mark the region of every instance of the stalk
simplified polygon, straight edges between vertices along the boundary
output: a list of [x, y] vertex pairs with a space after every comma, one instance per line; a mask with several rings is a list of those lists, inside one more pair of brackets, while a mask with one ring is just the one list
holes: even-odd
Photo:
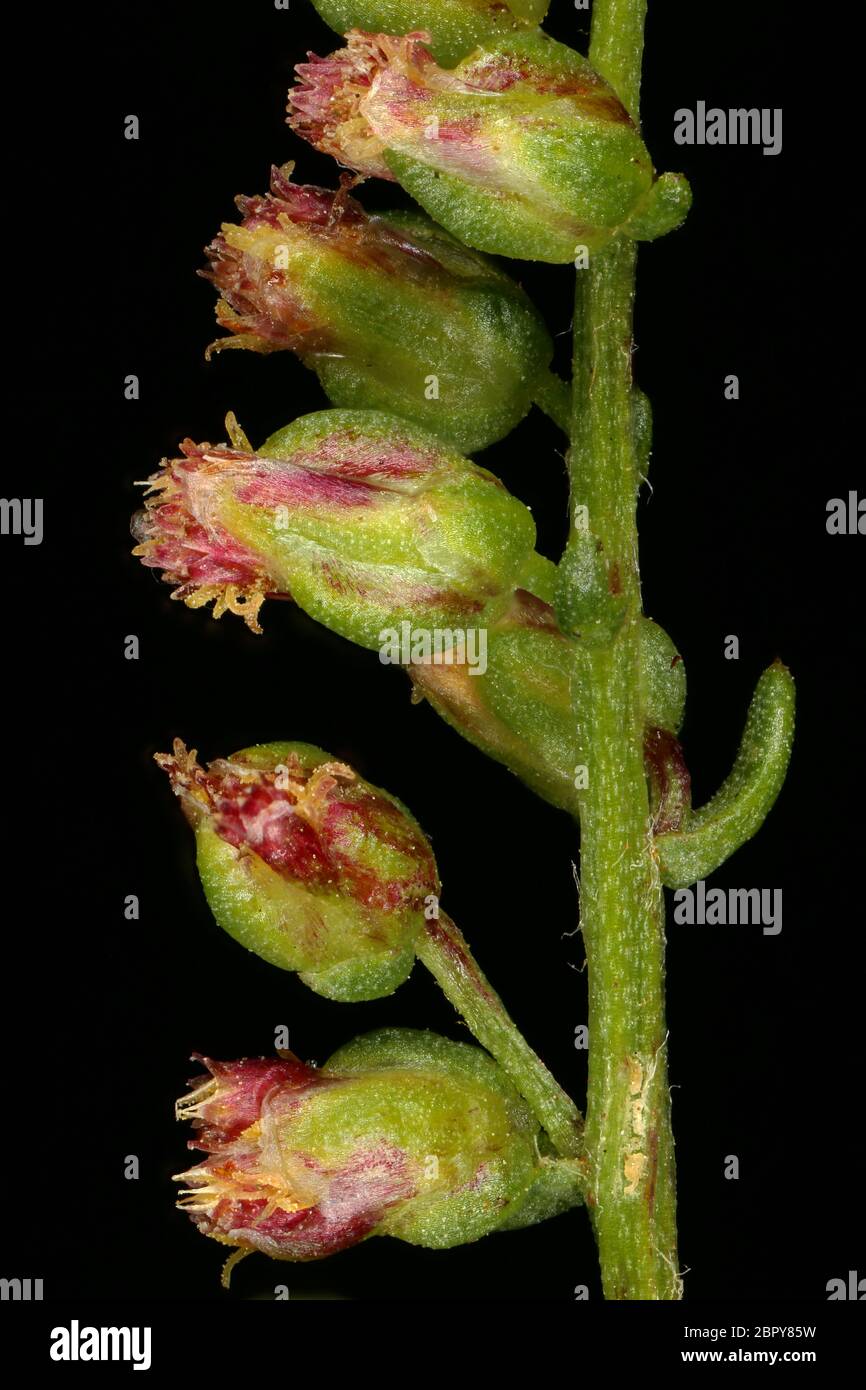
[[552, 372], [548, 372], [540, 381], [534, 394], [534, 403], [546, 414], [567, 434], [569, 433], [571, 416], [571, 392], [569, 384]]
[[431, 972], [447, 997], [461, 1015], [476, 1038], [504, 1069], [539, 1121], [562, 1157], [575, 1158], [582, 1153], [582, 1123], [580, 1112], [518, 1030], [501, 1001], [473, 959], [468, 944], [453, 921], [440, 910], [439, 918], [425, 922], [425, 934], [416, 949], [418, 957]]
[[[616, 621], [592, 640], [580, 643], [574, 674], [573, 709], [588, 756], [588, 785], [581, 799], [581, 925], [587, 957], [589, 998], [589, 1074], [585, 1136], [588, 1171], [587, 1203], [597, 1239], [605, 1298], [621, 1300], [674, 1300], [681, 1296], [676, 1247], [674, 1156], [667, 1073], [664, 1004], [664, 903], [650, 832], [650, 814], [644, 766], [638, 632], [641, 605], [636, 516], [639, 470], [636, 452], [631, 358], [636, 249], [631, 241], [617, 240], [577, 275], [570, 471], [573, 527], [578, 506], [588, 508], [588, 528], [600, 549]], [[612, 84], [637, 120], [645, 0], [594, 0], [590, 61]]]

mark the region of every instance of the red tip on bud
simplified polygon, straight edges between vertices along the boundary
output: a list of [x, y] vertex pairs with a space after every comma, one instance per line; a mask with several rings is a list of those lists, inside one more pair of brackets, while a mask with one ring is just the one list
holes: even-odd
[[[422, 910], [427, 896], [438, 891], [438, 876], [432, 851], [413, 819], [397, 802], [364, 781], [348, 765], [319, 756], [316, 760], [284, 745], [272, 745], [271, 766], [256, 765], [247, 755], [215, 760], [205, 769], [198, 763], [196, 752], [175, 739], [172, 754], [156, 754], [156, 762], [166, 772], [193, 828], [205, 820], [218, 837], [238, 850], [254, 854], [278, 874], [313, 891], [338, 891], [375, 911]], [[389, 873], [377, 871], [376, 850], [388, 853]], [[402, 875], [397, 872], [396, 854], [402, 854]]]
[[131, 532], [138, 543], [132, 552], [147, 567], [162, 570], [164, 581], [174, 586], [172, 597], [195, 609], [214, 601], [213, 616], [219, 618], [226, 610], [243, 617], [253, 632], [261, 633], [257, 615], [266, 597], [280, 595], [279, 587], [269, 576], [261, 557], [234, 537], [215, 517], [208, 501], [225, 479], [243, 476], [249, 456], [237, 451], [200, 444], [186, 438], [181, 444], [182, 458], [163, 461], [163, 471], [147, 480], [146, 506], [132, 518]]
[[[358, 181], [353, 175], [344, 175], [338, 192], [291, 182], [292, 164], [271, 168], [270, 193], [263, 196], [239, 196], [234, 200], [244, 219], [240, 226], [226, 223], [206, 249], [211, 267], [197, 272], [221, 291], [216, 313], [218, 323], [234, 336], [210, 344], [206, 356], [233, 346], [265, 353], [286, 349], [304, 355], [327, 352], [334, 346], [333, 330], [306, 305], [301, 286], [291, 274], [274, 263], [272, 234], [300, 231], [325, 242], [338, 238], [345, 253], [356, 242], [363, 242], [370, 218], [348, 191]], [[357, 258], [362, 259], [361, 246], [357, 247]]]
[[404, 74], [401, 92], [404, 107], [425, 99], [424, 72], [436, 64], [427, 46], [431, 36], [421, 30], [402, 37], [368, 33], [357, 30], [346, 35], [346, 47], [324, 58], [310, 53], [308, 62], [295, 66], [300, 85], [289, 93], [288, 122], [296, 133], [322, 151], [331, 155], [363, 175], [393, 180], [394, 176], [382, 156], [383, 145], [360, 110], [363, 100], [370, 92], [379, 73], [390, 69], [396, 62]]
[[207, 1151], [208, 1160], [177, 1176], [186, 1185], [179, 1202], [201, 1232], [244, 1253], [256, 1250], [275, 1258], [301, 1261], [325, 1257], [357, 1243], [372, 1232], [390, 1206], [413, 1195], [416, 1185], [406, 1154], [393, 1144], [364, 1145], [334, 1168], [313, 1151], [285, 1150], [280, 1139], [321, 1091], [340, 1083], [338, 1078], [323, 1076], [296, 1059], [281, 1061], [260, 1059], [223, 1063], [202, 1059], [211, 1074], [176, 1104], [179, 1120], [191, 1119], [198, 1134], [189, 1145]]

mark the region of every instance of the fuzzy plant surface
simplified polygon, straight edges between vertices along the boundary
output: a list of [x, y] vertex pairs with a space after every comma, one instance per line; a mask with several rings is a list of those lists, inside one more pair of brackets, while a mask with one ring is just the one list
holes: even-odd
[[[336, 633], [405, 667], [414, 689], [457, 732], [574, 820], [580, 843], [580, 928], [586, 952], [591, 1046], [586, 1104], [579, 1110], [524, 1038], [443, 906], [439, 865], [411, 810], [325, 751], [299, 741], [262, 744], [204, 763], [181, 743], [158, 757], [194, 836], [199, 877], [215, 922], [241, 945], [335, 1004], [391, 995], [418, 964], [431, 972], [479, 1045], [397, 1028], [355, 1039], [319, 1068], [292, 1056], [212, 1062], [177, 1108], [206, 1159], [182, 1175], [182, 1205], [201, 1232], [232, 1250], [227, 1268], [252, 1251], [280, 1260], [318, 1260], [377, 1235], [443, 1249], [586, 1208], [597, 1242], [604, 1293], [609, 1300], [675, 1300], [682, 1297], [664, 993], [664, 887], [684, 888], [708, 876], [760, 828], [784, 782], [794, 730], [794, 680], [778, 660], [759, 678], [732, 773], [706, 805], [694, 807], [681, 731], [686, 695], [685, 666], [672, 638], [642, 612], [636, 508], [651, 449], [651, 408], [631, 376], [637, 246], [678, 228], [692, 199], [682, 175], [657, 172], [639, 130], [639, 99], [646, 0], [594, 0], [588, 56], [545, 35], [546, 0], [313, 0], [343, 43], [299, 63], [287, 107], [290, 128], [342, 167], [331, 190], [294, 183], [291, 163], [272, 170], [268, 194], [237, 198], [240, 221], [224, 224], [206, 249], [222, 337], [207, 350], [291, 351], [316, 374], [333, 408], [295, 419], [256, 446], [230, 413], [223, 443], [185, 441], [151, 478], [133, 525], [137, 553], [189, 608], [237, 613], [257, 633], [269, 598], [289, 599]], [[570, 531], [558, 564], [539, 555], [531, 512], [470, 455], [509, 434], [535, 403], [569, 436]], [[575, 285], [572, 381], [551, 374], [551, 334], [514, 274], [492, 257], [543, 262]], [[381, 179], [410, 196], [415, 210], [365, 211], [363, 181]]]

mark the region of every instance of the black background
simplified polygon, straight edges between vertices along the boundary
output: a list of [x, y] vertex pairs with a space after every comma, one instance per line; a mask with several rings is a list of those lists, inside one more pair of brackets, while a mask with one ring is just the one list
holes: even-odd
[[[322, 745], [407, 801], [435, 842], [446, 901], [519, 1024], [564, 1084], [582, 1101], [586, 1059], [572, 1044], [587, 1007], [571, 862], [576, 852], [571, 824], [410, 700], [406, 678], [282, 604], [264, 608], [265, 636], [184, 608], [128, 554], [135, 486], [186, 435], [219, 441], [230, 408], [254, 440], [326, 402], [315, 379], [287, 354], [202, 356], [214, 334], [212, 289], [193, 275], [234, 194], [264, 191], [270, 164], [296, 158], [298, 179], [332, 186], [335, 167], [291, 135], [282, 118], [293, 63], [338, 44], [305, 0], [277, 12], [268, 0], [183, 7], [161, 2], [144, 6], [41, 7], [19, 59], [28, 75], [6, 292], [24, 291], [6, 338], [25, 347], [26, 370], [8, 406], [4, 493], [45, 496], [45, 542], [34, 548], [4, 537], [9, 751], [24, 755], [7, 783], [8, 988], [15, 1020], [6, 1042], [11, 1173], [4, 1212], [10, 1273], [44, 1277], [46, 1298], [254, 1299], [287, 1282], [293, 1297], [570, 1301], [578, 1283], [601, 1295], [586, 1213], [442, 1254], [376, 1240], [320, 1265], [273, 1266], [259, 1256], [239, 1266], [228, 1297], [218, 1287], [223, 1254], [174, 1209], [170, 1175], [186, 1165], [185, 1134], [171, 1116], [194, 1050], [225, 1058], [267, 1052], [281, 1023], [300, 1055], [321, 1061], [347, 1037], [383, 1024], [427, 1026], [460, 1038], [456, 1017], [421, 968], [393, 998], [352, 1008], [330, 1003], [243, 951], [213, 925], [195, 878], [191, 839], [152, 756], [179, 735], [210, 759], [256, 741], [297, 738]], [[862, 484], [860, 400], [849, 225], [852, 94], [815, 65], [817, 37], [790, 4], [695, 5], [693, 0], [654, 0], [647, 28], [643, 131], [657, 166], [686, 172], [696, 201], [685, 229], [640, 252], [636, 377], [654, 403], [653, 495], [639, 509], [646, 610], [670, 631], [688, 663], [689, 701], [684, 737], [698, 803], [727, 775], [757, 675], [778, 654], [799, 680], [799, 732], [788, 782], [764, 830], [714, 877], [719, 886], [783, 888], [784, 929], [670, 927], [667, 1006], [687, 1299], [824, 1299], [826, 1281], [866, 1264], [856, 1225], [862, 1197], [860, 1029], [862, 903], [860, 625], [862, 538], [826, 535], [826, 501]], [[555, 558], [566, 534], [563, 438], [535, 411], [510, 438], [481, 457], [535, 512], [542, 550]], [[784, 153], [673, 145], [674, 110], [707, 105], [784, 107]], [[512, 268], [543, 310], [567, 364], [570, 269], [522, 264]], [[550, 32], [585, 49], [587, 17], [554, 0]], [[400, 191], [366, 185], [367, 206], [393, 205]], [[723, 399], [726, 374], [740, 376], [740, 401]], [[123, 117], [139, 115], [141, 139], [124, 140]], [[141, 400], [124, 400], [126, 374], [140, 376]], [[128, 893], [140, 896], [141, 920], [123, 919]], [[740, 1156], [740, 1181], [723, 1178], [727, 1154]], [[740, 637], [739, 661], [723, 659], [726, 635]], [[140, 1157], [140, 1181], [122, 1176], [128, 1154]], [[140, 660], [124, 660], [126, 635], [139, 636]]]

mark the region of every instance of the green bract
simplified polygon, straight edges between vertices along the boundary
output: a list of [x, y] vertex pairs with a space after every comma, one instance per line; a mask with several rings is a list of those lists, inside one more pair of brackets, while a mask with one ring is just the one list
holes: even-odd
[[650, 240], [680, 224], [691, 200], [686, 182], [675, 174], [656, 180], [650, 157], [628, 112], [611, 89], [579, 53], [538, 33], [504, 38], [479, 48], [450, 71], [439, 68], [420, 39], [354, 32], [348, 36], [347, 48], [325, 59], [298, 66], [302, 85], [290, 95], [291, 124], [300, 135], [360, 173], [396, 179], [436, 221], [471, 247], [491, 253], [550, 262], [568, 262], [585, 252], [595, 253], [619, 233]]

